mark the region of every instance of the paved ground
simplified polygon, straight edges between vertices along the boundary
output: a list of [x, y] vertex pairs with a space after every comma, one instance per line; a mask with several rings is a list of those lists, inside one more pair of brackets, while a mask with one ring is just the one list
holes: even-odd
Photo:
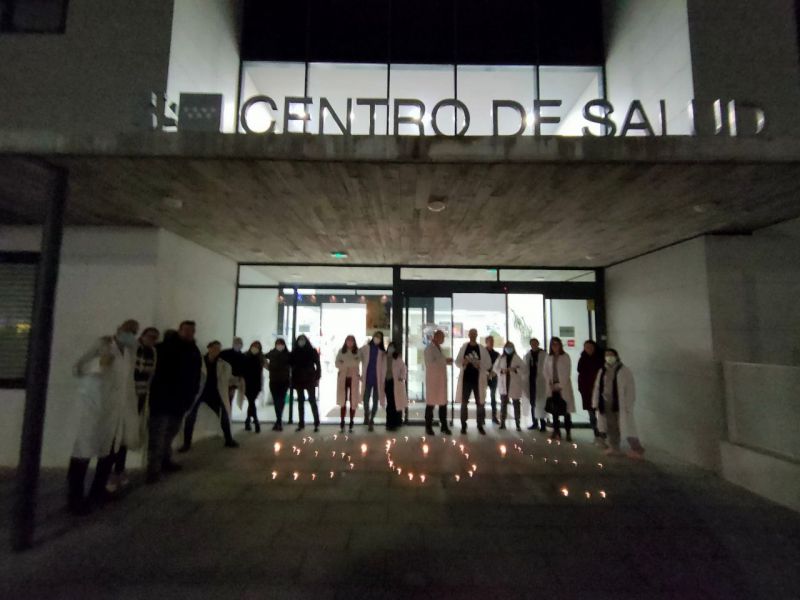
[[[127, 497], [85, 518], [71, 518], [61, 510], [64, 472], [48, 472], [43, 480], [41, 538], [37, 548], [17, 556], [0, 549], [0, 598], [380, 598], [614, 598], [797, 598], [800, 593], [800, 516], [725, 483], [706, 472], [683, 466], [651, 451], [647, 463], [605, 459], [589, 442], [589, 432], [578, 432], [578, 447], [549, 445], [542, 436], [491, 431], [486, 438], [455, 436], [456, 444], [428, 438], [429, 456], [423, 457], [420, 427], [390, 436], [382, 431], [332, 439], [336, 429], [328, 427], [318, 434], [270, 433], [238, 435], [243, 448], [227, 451], [216, 438], [199, 443], [183, 460], [186, 470], [155, 486], [136, 486]], [[8, 510], [10, 485], [7, 475], [0, 486], [3, 510]], [[384, 444], [390, 439], [395, 471], [390, 470]], [[278, 438], [283, 446], [276, 455], [273, 445]]]

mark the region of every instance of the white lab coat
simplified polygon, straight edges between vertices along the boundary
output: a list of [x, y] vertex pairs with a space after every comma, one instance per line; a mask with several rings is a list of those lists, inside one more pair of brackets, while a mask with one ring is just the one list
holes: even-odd
[[432, 342], [425, 350], [424, 354], [426, 383], [425, 394], [426, 405], [431, 406], [446, 406], [448, 401], [447, 394], [447, 359], [441, 349]]
[[[558, 377], [561, 388], [560, 392], [562, 397], [567, 403], [567, 412], [572, 414], [576, 412], [574, 395], [571, 378], [571, 360], [568, 354], [565, 353], [558, 356], [557, 363]], [[544, 364], [544, 372], [546, 397], [552, 396], [553, 392], [553, 363], [554, 356], [548, 354]]]
[[[522, 359], [515, 353], [512, 355], [510, 368], [508, 365], [505, 353], [501, 353], [494, 365], [493, 369], [497, 376], [498, 380], [498, 386], [497, 391], [501, 396], [506, 395], [512, 400], [517, 400], [522, 398], [524, 385], [527, 380], [526, 374], [527, 368]], [[511, 370], [509, 381], [509, 386], [506, 385], [506, 375], [500, 371], [509, 367]]]
[[[228, 394], [229, 387], [239, 384], [238, 379], [233, 376], [231, 365], [223, 359], [218, 357], [215, 364], [217, 373], [217, 390], [222, 401], [223, 406], [227, 412], [229, 420], [231, 417], [231, 406]], [[202, 395], [205, 385], [207, 374], [207, 370], [205, 357], [202, 358], [201, 379], [198, 395], [195, 400], [196, 403]]]
[[408, 405], [408, 399], [406, 387], [407, 375], [407, 368], [402, 358], [392, 358], [392, 373], [395, 404], [396, 411], [403, 411]]
[[[639, 438], [634, 416], [635, 386], [632, 371], [624, 365], [620, 365], [617, 375], [617, 386], [619, 405], [619, 419], [621, 436], [623, 440], [630, 437]], [[605, 369], [601, 369], [598, 373], [595, 383], [592, 398], [592, 406], [595, 410], [599, 408], [599, 395], [600, 379], [604, 374]], [[599, 409], [597, 414], [598, 422], [598, 430], [607, 433], [607, 422], [605, 414], [600, 414]], [[604, 391], [604, 395], [608, 398], [612, 397], [612, 390], [607, 387]], [[605, 412], [612, 410], [610, 402], [605, 401]]]
[[[478, 344], [480, 349], [479, 381], [478, 385], [479, 395], [478, 403], [482, 405], [485, 403], [486, 393], [488, 385], [488, 371], [493, 367], [490, 355], [484, 346]], [[462, 345], [456, 360], [456, 365], [460, 370], [456, 393], [456, 401], [460, 403], [462, 399], [463, 380], [465, 375], [466, 367], [462, 366], [465, 353], [469, 343], [468, 341]]]
[[133, 374], [135, 363], [135, 348], [124, 347], [121, 351], [113, 336], [101, 337], [79, 358], [74, 367], [74, 374], [81, 378], [79, 389], [79, 427], [72, 454], [76, 458], [89, 458], [106, 456], [124, 444], [130, 448], [137, 448], [140, 444], [140, 418]]
[[525, 372], [525, 379], [523, 390], [523, 395], [530, 403], [530, 377], [536, 377], [536, 382], [535, 413], [532, 418], [539, 419], [545, 419], [547, 415], [545, 410], [545, 406], [547, 395], [546, 384], [544, 374], [544, 367], [547, 355], [544, 350], [539, 349], [538, 354], [539, 354], [535, 373], [531, 373], [532, 359], [532, 350], [529, 350], [524, 359], [526, 367]]
[[[384, 384], [386, 373], [386, 351], [379, 348], [377, 355], [376, 378], [379, 396], [379, 401], [381, 406], [385, 406], [385, 389]], [[367, 373], [370, 362], [370, 344], [368, 343], [359, 350], [359, 354], [362, 365], [362, 369], [363, 389], [366, 390], [367, 380]]]
[[352, 377], [351, 390], [351, 409], [354, 410], [359, 406], [363, 392], [362, 383], [362, 379], [360, 371], [361, 359], [359, 353], [353, 354], [352, 352], [340, 350], [337, 354], [335, 360], [335, 364], [338, 370], [337, 387], [337, 406], [344, 406], [346, 397], [346, 377]]

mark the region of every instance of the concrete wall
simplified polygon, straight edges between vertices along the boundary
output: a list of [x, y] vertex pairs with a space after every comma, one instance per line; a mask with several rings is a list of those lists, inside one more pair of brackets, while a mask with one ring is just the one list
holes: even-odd
[[659, 132], [659, 99], [667, 100], [668, 133], [676, 135], [688, 135], [692, 130], [687, 107], [694, 94], [693, 87], [687, 9], [687, 0], [605, 0], [603, 5], [605, 22], [607, 96], [616, 108], [615, 121], [620, 124], [631, 101], [635, 99], [642, 100], [653, 127]]
[[178, 102], [180, 92], [211, 93], [224, 93], [223, 120], [222, 131], [234, 132], [239, 69], [239, 3], [235, 0], [175, 0], [172, 27], [172, 41], [169, 58], [169, 74], [167, 91], [170, 101]]
[[0, 129], [45, 130], [65, 133], [123, 131], [147, 128], [150, 122], [147, 111], [151, 91], [166, 91], [172, 16], [172, 2], [163, 0], [138, 0], [134, 2], [115, 0], [103, 2], [101, 8], [96, 0], [70, 0], [65, 34], [17, 34], [0, 36]]
[[[42, 461], [45, 466], [64, 466], [69, 457], [78, 423], [76, 409], [78, 382], [71, 374], [72, 363], [97, 336], [110, 333], [126, 318], [135, 318], [144, 326], [154, 324], [162, 330], [176, 327], [181, 319], [195, 319], [198, 323], [198, 342], [203, 349], [208, 340], [218, 338], [224, 341], [232, 337], [236, 266], [233, 262], [170, 233], [154, 229], [70, 228], [65, 233], [57, 295], [52, 359]], [[0, 436], [0, 465], [13, 465], [17, 462], [24, 393], [16, 390], [0, 390], [0, 414], [4, 435]], [[39, 234], [37, 229], [10, 227], [0, 229], [1, 250], [38, 250]], [[211, 412], [206, 411], [197, 427], [200, 435], [216, 431], [217, 427]]]
[[700, 105], [706, 107], [698, 116], [698, 131], [713, 131], [713, 114], [708, 109], [717, 98], [751, 101], [760, 105], [766, 110], [768, 131], [772, 135], [800, 135], [800, 121], [795, 113], [800, 102], [800, 63], [798, 59], [797, 21], [795, 15], [795, 0], [688, 0], [688, 10], [695, 97]]
[[724, 429], [721, 370], [713, 355], [711, 308], [709, 304], [705, 240], [698, 238], [610, 268], [606, 271], [606, 295], [609, 345], [618, 349], [624, 362], [632, 368], [636, 380], [637, 394], [636, 416], [643, 444], [651, 443], [690, 463], [716, 469], [719, 465], [719, 445]]

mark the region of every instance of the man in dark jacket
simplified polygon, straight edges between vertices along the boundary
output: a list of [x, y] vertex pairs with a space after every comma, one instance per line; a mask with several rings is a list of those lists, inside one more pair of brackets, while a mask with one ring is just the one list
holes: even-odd
[[238, 389], [243, 396], [245, 392], [243, 376], [246, 355], [243, 351], [243, 341], [241, 337], [234, 337], [232, 347], [225, 349], [220, 352], [219, 357], [231, 366], [233, 376], [230, 382], [228, 393], [228, 399], [231, 407], [233, 407], [235, 396]]
[[171, 456], [172, 443], [179, 430], [185, 413], [191, 408], [198, 394], [202, 369], [202, 356], [195, 342], [195, 323], [191, 321], [183, 321], [176, 334], [164, 337], [164, 341], [155, 346], [158, 358], [150, 390], [150, 406], [147, 481], [152, 483], [159, 479], [162, 472], [172, 472], [180, 469], [180, 465], [173, 462]]
[[592, 398], [594, 387], [598, 372], [604, 367], [604, 358], [603, 353], [599, 351], [596, 343], [592, 340], [587, 340], [584, 344], [584, 349], [577, 364], [578, 378], [578, 386], [582, 399], [583, 408], [589, 412], [590, 418], [590, 423], [594, 431], [595, 438], [601, 438], [597, 425], [596, 411], [592, 408]]

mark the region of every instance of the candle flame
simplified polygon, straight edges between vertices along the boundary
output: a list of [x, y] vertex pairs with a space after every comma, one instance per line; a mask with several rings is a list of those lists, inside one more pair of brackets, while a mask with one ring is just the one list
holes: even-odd
[[272, 471], [271, 475], [273, 480], [275, 480], [277, 477], [278, 473], [276, 471]]
[[598, 468], [602, 469], [604, 468], [603, 463], [597, 463]]
[[460, 475], [457, 475], [457, 473], [454, 477], [456, 482], [460, 482]]
[[560, 491], [562, 495], [566, 497], [569, 496], [569, 491], [566, 487], [562, 487]]
[[330, 473], [330, 478], [333, 479], [334, 477], [334, 473], [332, 470]]
[[572, 463], [576, 468], [578, 465], [577, 461], [573, 460]]
[[465, 453], [465, 459], [468, 460], [469, 460], [469, 455], [470, 457], [469, 453]]
[[408, 477], [409, 481], [412, 481], [414, 476], [413, 473], [408, 473]]
[[499, 449], [501, 456], [505, 457], [507, 452], [507, 449], [505, 445], [501, 445], [500, 444]]
[[354, 468], [354, 463], [349, 463], [349, 467], [352, 471]]
[[398, 475], [401, 475], [402, 473], [402, 468], [399, 468], [398, 466], [397, 471]]
[[336, 441], [338, 438], [337, 434], [334, 434], [333, 436], [333, 440]]
[[470, 470], [470, 471], [467, 472], [470, 477], [473, 477], [474, 473], [474, 472]]
[[317, 474], [316, 473], [312, 473], [312, 477], [311, 475], [312, 480], [316, 480], [317, 476]]
[[429, 451], [429, 447], [427, 444], [423, 444], [422, 449], [423, 454], [426, 456], [428, 455]]
[[424, 474], [420, 474], [420, 479], [421, 483], [424, 483], [426, 479], [426, 475]]
[[404, 441], [407, 442], [409, 441], [409, 436], [404, 436]]
[[296, 481], [299, 477], [299, 473], [295, 471], [294, 473], [293, 471], [293, 480], [295, 480]]
[[314, 451], [314, 456], [317, 457], [318, 457], [319, 451], [314, 450], [316, 451]]
[[463, 444], [459, 444], [459, 450], [463, 453], [465, 449], [465, 446]]
[[585, 492], [585, 497], [588, 499], [592, 498], [591, 497], [591, 493], [588, 491]]
[[602, 498], [606, 498], [606, 492], [601, 490], [599, 493]]
[[275, 454], [279, 453], [281, 448], [281, 446], [280, 442], [275, 442], [274, 446], [274, 450]]
[[472, 464], [471, 466], [473, 471], [476, 471], [477, 470], [477, 466], [476, 464]]
[[366, 454], [368, 449], [367, 444], [363, 443], [362, 442], [360, 449], [361, 447], [361, 451], [362, 455], [364, 455]]

